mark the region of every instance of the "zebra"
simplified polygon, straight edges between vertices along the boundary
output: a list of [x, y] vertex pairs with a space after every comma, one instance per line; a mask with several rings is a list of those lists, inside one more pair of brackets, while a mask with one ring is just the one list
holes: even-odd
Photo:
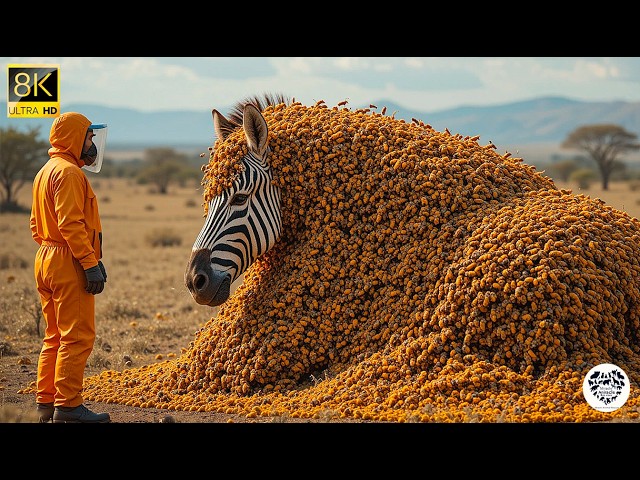
[[[249, 151], [242, 159], [243, 169], [231, 187], [209, 201], [205, 222], [194, 243], [185, 273], [185, 284], [196, 303], [214, 307], [223, 304], [229, 297], [232, 283], [239, 278], [256, 259], [270, 249], [279, 238], [282, 231], [281, 204], [281, 189], [272, 182], [273, 176], [268, 160], [268, 128], [265, 120], [261, 114], [262, 100], [256, 96], [237, 103], [228, 120], [217, 109], [212, 110], [214, 130], [218, 138], [223, 140], [242, 124], [244, 130]], [[288, 101], [282, 96], [265, 95], [264, 100], [270, 105]]]

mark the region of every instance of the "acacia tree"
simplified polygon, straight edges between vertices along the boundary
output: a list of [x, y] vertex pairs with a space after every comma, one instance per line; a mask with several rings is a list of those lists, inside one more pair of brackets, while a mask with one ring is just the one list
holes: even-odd
[[640, 149], [640, 144], [634, 141], [637, 135], [627, 131], [620, 125], [606, 124], [580, 126], [569, 134], [560, 147], [565, 148], [584, 150], [597, 164], [601, 177], [603, 190], [607, 190], [612, 172], [620, 168], [621, 162], [617, 160], [618, 155], [633, 150]]
[[42, 162], [48, 160], [47, 150], [50, 144], [38, 139], [40, 127], [32, 127], [24, 133], [11, 126], [4, 129], [0, 128], [0, 212], [7, 211], [18, 211], [25, 210], [17, 204], [17, 193], [27, 183], [31, 183]]
[[139, 172], [139, 179], [153, 184], [157, 187], [160, 194], [167, 194], [169, 185], [174, 181], [178, 180], [184, 171], [187, 162], [186, 155], [180, 153], [171, 148], [150, 148], [145, 150], [143, 162], [147, 165]]

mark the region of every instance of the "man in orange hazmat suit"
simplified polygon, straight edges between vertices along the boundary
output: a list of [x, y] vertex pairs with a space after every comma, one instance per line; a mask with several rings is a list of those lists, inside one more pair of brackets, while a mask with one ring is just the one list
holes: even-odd
[[83, 115], [76, 112], [66, 112], [55, 118], [51, 127], [49, 139], [51, 147], [48, 151], [49, 159], [34, 178], [30, 226], [33, 238], [40, 246], [35, 256], [34, 271], [46, 327], [37, 367], [36, 400], [40, 422], [69, 423], [110, 423], [109, 413], [94, 413], [84, 405], [82, 394], [83, 379], [86, 362], [93, 348], [95, 339], [95, 295], [103, 291], [107, 277], [102, 260], [102, 230], [96, 196], [82, 168], [98, 173], [101, 167], [107, 130], [106, 124], [93, 124]]

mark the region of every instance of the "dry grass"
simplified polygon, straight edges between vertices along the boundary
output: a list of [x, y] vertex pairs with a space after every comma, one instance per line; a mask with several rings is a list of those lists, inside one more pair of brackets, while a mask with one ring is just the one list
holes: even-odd
[[[108, 274], [107, 289], [96, 298], [97, 339], [95, 347], [88, 361], [88, 367], [94, 371], [141, 366], [176, 356], [193, 340], [195, 332], [217, 313], [217, 309], [196, 305], [183, 283], [183, 275], [191, 247], [203, 223], [202, 194], [200, 185], [195, 184], [181, 188], [173, 187], [168, 195], [154, 194], [128, 179], [101, 179], [92, 175], [91, 181], [99, 198], [104, 235], [104, 262]], [[30, 421], [24, 412], [5, 402], [3, 380], [8, 363], [6, 359], [11, 357], [11, 364], [37, 357], [44, 328], [38, 297], [33, 278], [33, 260], [37, 247], [30, 234], [28, 214], [0, 214], [0, 423]], [[640, 219], [640, 191], [630, 181], [611, 184], [609, 191], [603, 191], [598, 183], [585, 192], [573, 184], [558, 183], [559, 188], [565, 188], [597, 198]], [[29, 187], [24, 187], [19, 200], [22, 205], [31, 205]]]

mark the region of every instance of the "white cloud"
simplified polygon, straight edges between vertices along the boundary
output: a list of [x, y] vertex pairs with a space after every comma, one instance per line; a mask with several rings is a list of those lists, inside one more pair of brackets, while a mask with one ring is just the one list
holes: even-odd
[[[347, 99], [352, 107], [385, 100], [426, 112], [466, 105], [484, 105], [499, 104], [549, 95], [566, 97], [579, 100], [602, 101], [615, 100], [640, 101], [640, 57], [323, 57], [29, 57], [2, 57], [0, 61], [3, 65], [35, 63], [60, 65], [61, 103], [91, 103], [144, 110], [196, 110], [227, 107], [248, 96], [270, 93], [283, 93], [309, 105], [321, 99], [331, 105]], [[0, 100], [6, 101], [7, 77], [0, 74]]]

